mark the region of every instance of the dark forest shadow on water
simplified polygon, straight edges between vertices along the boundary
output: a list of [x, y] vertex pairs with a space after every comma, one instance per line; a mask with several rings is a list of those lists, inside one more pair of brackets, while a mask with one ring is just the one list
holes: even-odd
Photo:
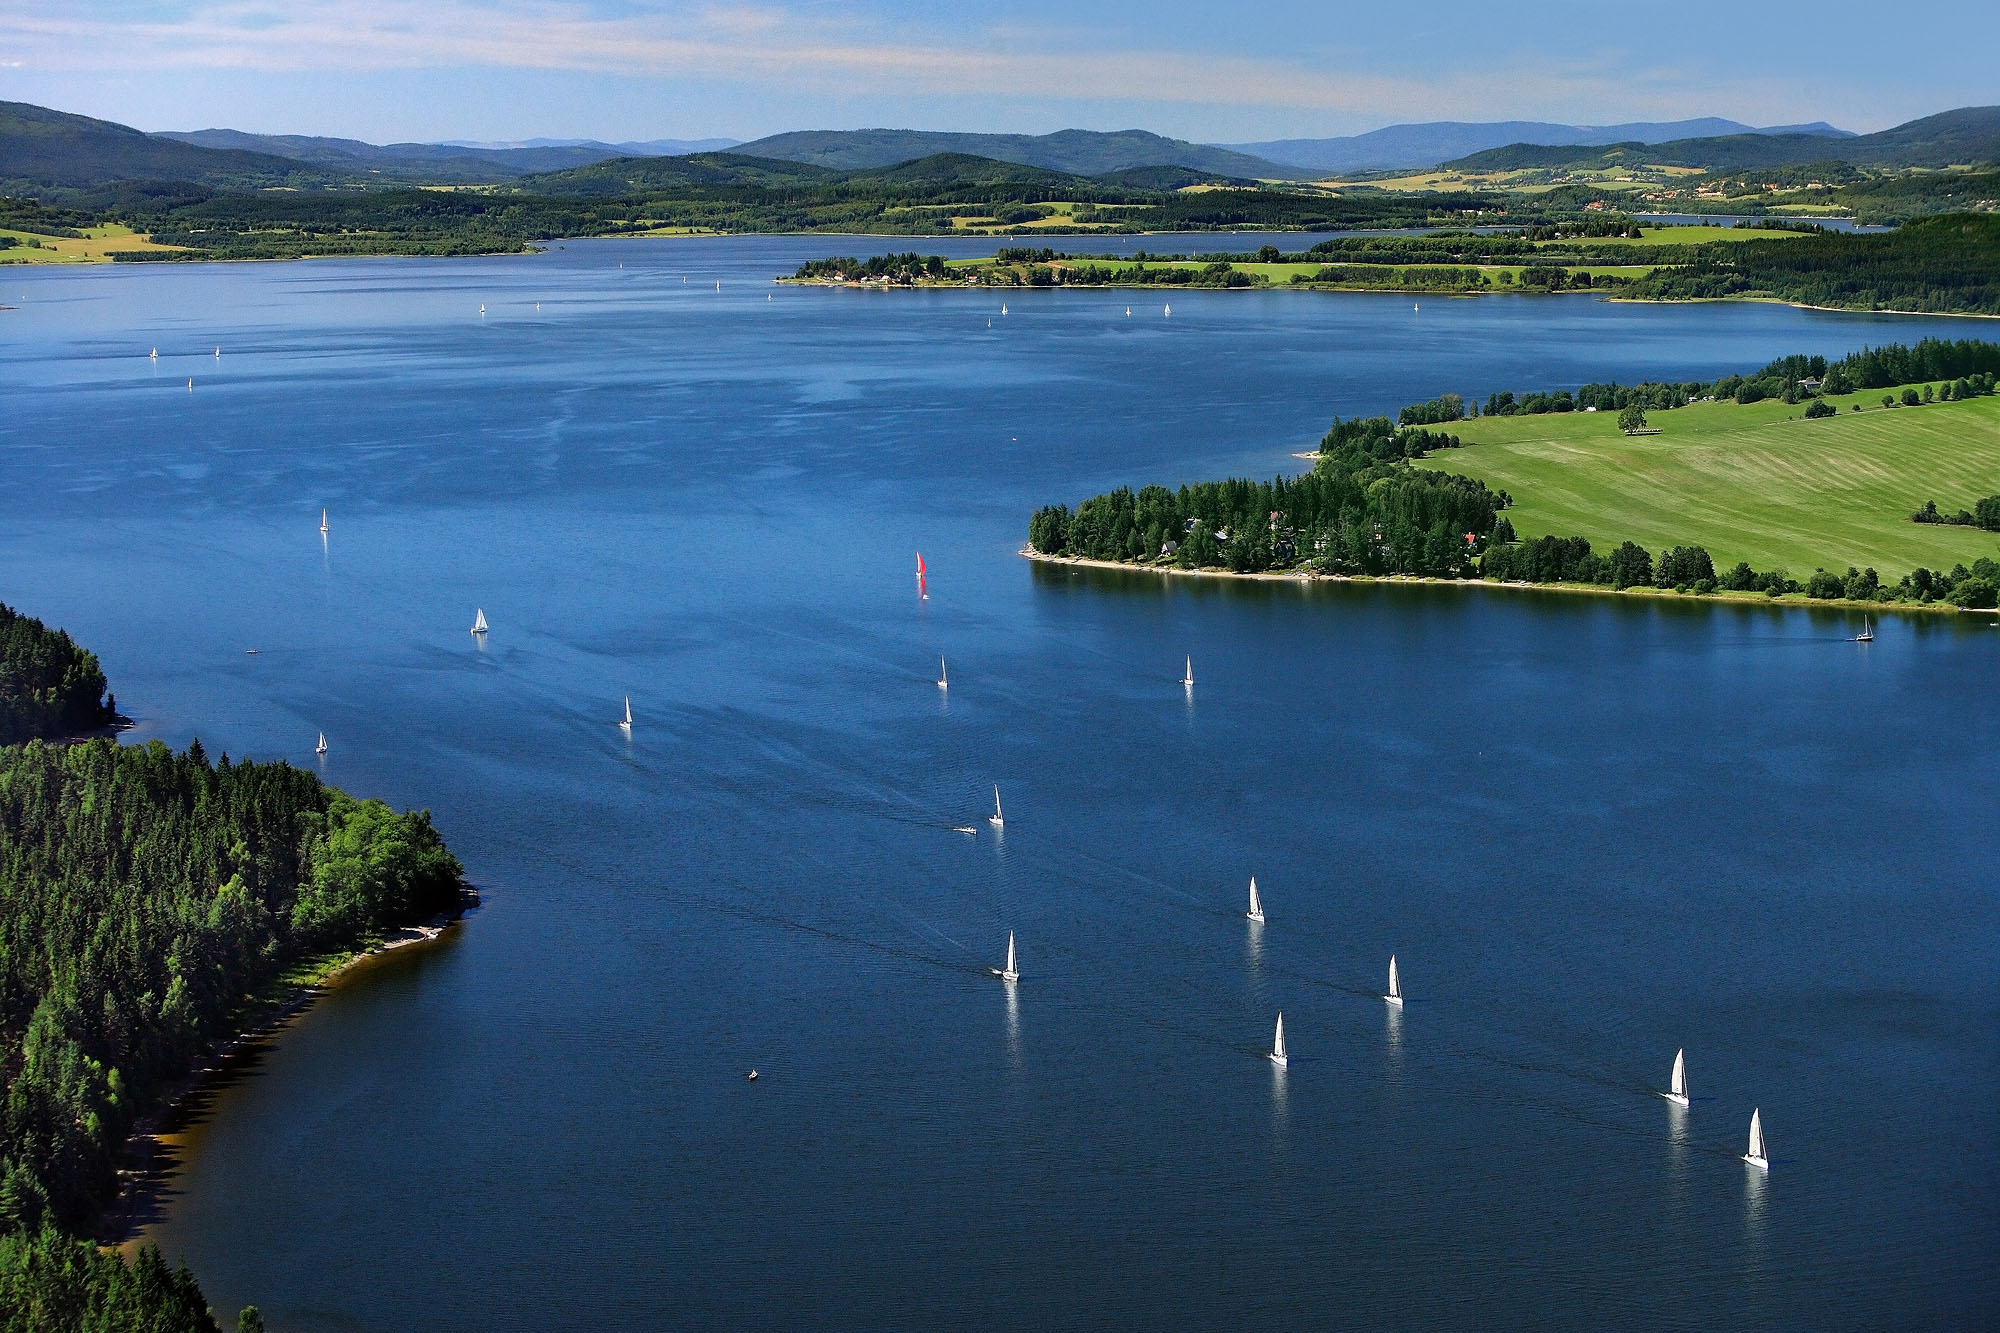
[[322, 982], [306, 986], [280, 1001], [272, 1014], [250, 1030], [226, 1042], [198, 1066], [167, 1106], [139, 1126], [124, 1156], [119, 1200], [106, 1216], [104, 1234], [129, 1252], [142, 1242], [141, 1232], [164, 1221], [178, 1192], [174, 1183], [186, 1160], [199, 1154], [203, 1133], [217, 1117], [225, 1114], [234, 1095], [261, 1074], [290, 1031], [318, 1004], [339, 992], [351, 992], [424, 969], [450, 951], [464, 933], [461, 920], [453, 920], [429, 938], [412, 938], [397, 947], [359, 955]]

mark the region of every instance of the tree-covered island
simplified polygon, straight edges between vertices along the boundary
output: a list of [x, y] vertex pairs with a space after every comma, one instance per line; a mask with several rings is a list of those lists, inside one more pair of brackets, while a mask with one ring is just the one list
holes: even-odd
[[145, 1248], [130, 1262], [88, 1240], [119, 1189], [119, 1154], [141, 1117], [158, 1108], [211, 1047], [262, 1021], [317, 977], [401, 927], [456, 915], [469, 894], [462, 867], [422, 811], [398, 813], [379, 800], [359, 800], [288, 764], [211, 759], [197, 741], [178, 754], [159, 741], [124, 747], [108, 737], [61, 743], [113, 716], [97, 660], [61, 632], [0, 605], [0, 718], [12, 743], [0, 747], [0, 1114], [0, 1330], [215, 1330], [195, 1278]]

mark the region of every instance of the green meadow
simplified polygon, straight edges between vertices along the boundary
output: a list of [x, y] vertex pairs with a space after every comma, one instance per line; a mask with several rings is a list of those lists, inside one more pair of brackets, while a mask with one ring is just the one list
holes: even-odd
[[1953, 513], [2000, 491], [2000, 396], [1891, 409], [1879, 406], [1886, 389], [1826, 400], [1841, 409], [1833, 419], [1805, 420], [1802, 405], [1706, 403], [1648, 414], [1659, 435], [1626, 437], [1611, 412], [1477, 418], [1454, 425], [1466, 447], [1432, 454], [1422, 465], [1470, 476], [1511, 494], [1515, 506], [1506, 514], [1522, 537], [1582, 535], [1600, 552], [1629, 539], [1655, 552], [1681, 543], [1706, 546], [1719, 570], [1745, 560], [1760, 571], [1780, 566], [1800, 580], [1817, 568], [1873, 567], [1889, 582], [1920, 566], [1943, 570], [1985, 556], [2000, 559], [2000, 535], [1972, 528], [1913, 523], [1909, 515], [1929, 499]]

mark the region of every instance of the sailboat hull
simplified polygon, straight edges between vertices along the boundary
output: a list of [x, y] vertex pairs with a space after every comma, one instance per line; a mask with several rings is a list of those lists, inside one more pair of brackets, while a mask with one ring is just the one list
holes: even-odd
[[1260, 911], [1246, 913], [1246, 919], [1262, 925], [1265, 921], [1265, 915]]
[[1758, 1156], [1745, 1155], [1742, 1160], [1755, 1168], [1768, 1172], [1769, 1166], [1767, 1158]]
[[1659, 1094], [1663, 1099], [1685, 1110], [1689, 1105], [1689, 1099], [1685, 1096], [1668, 1092]]
[[1398, 996], [1384, 996], [1385, 1002], [1390, 1005], [1400, 1009], [1404, 1007], [1404, 1001], [1402, 997]]
[[1278, 1068], [1283, 1069], [1288, 1068], [1288, 1057], [1274, 1054], [1269, 1057], [1272, 1063]]
[[1008, 983], [1018, 982], [1019, 977], [1018, 971], [1010, 971], [1002, 969], [989, 969], [990, 973]]

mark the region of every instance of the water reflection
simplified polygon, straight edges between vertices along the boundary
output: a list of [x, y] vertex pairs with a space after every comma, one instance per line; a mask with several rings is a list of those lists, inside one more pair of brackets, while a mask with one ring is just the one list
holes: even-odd
[[1769, 1172], [1745, 1162], [1740, 1164], [1745, 1178], [1745, 1263], [1747, 1273], [1763, 1274], [1768, 1263], [1767, 1243]]
[[1668, 1111], [1667, 1154], [1667, 1174], [1671, 1192], [1676, 1199], [1684, 1197], [1689, 1181], [1689, 1160], [1691, 1145], [1688, 1109], [1671, 1100], [1661, 1098]]
[[1254, 985], [1261, 987], [1264, 923], [1253, 919], [1246, 919], [1246, 965]]
[[1018, 984], [1014, 982], [1003, 982], [1006, 1000], [1006, 1038], [1010, 1064], [1016, 1073], [1020, 1073], [1022, 1049], [1021, 1044], [1020, 1016], [1018, 998]]
[[1288, 1068], [1271, 1061], [1271, 1094], [1272, 1144], [1274, 1156], [1282, 1158], [1287, 1145], [1289, 1121]]
[[1400, 1085], [1403, 1072], [1403, 1012], [1401, 1006], [1385, 1004], [1385, 1052], [1388, 1077], [1391, 1082]]

